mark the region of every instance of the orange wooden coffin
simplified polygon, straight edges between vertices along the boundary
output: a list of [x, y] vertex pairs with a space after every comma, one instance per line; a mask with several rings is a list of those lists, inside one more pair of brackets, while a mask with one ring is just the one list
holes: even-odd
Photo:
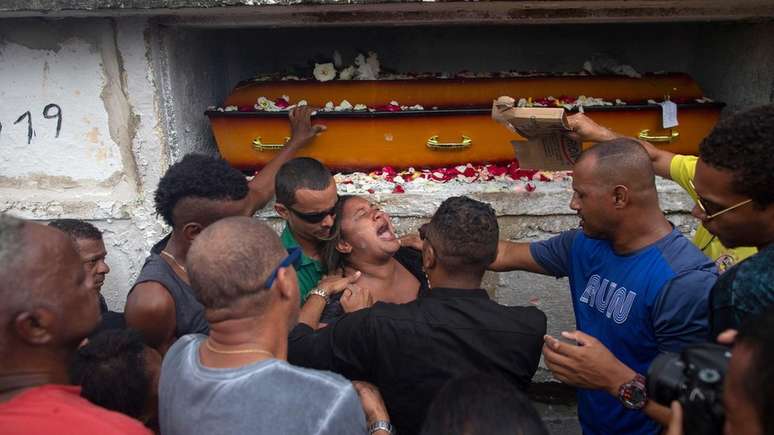
[[[315, 158], [335, 170], [359, 170], [389, 166], [397, 168], [443, 166], [473, 162], [508, 162], [515, 157], [511, 141], [522, 139], [491, 119], [491, 101], [502, 94], [517, 97], [544, 97], [548, 95], [586, 95], [610, 100], [641, 101], [637, 104], [586, 107], [585, 112], [595, 121], [623, 134], [642, 137], [672, 152], [695, 153], [702, 138], [706, 136], [718, 120], [722, 103], [700, 103], [693, 101], [702, 97], [700, 88], [685, 75], [657, 75], [641, 79], [618, 77], [558, 77], [452, 80], [417, 80], [330, 82], [258, 82], [238, 86], [226, 101], [228, 105], [251, 107], [261, 95], [273, 100], [287, 94], [292, 102], [305, 99], [312, 105], [321, 107], [328, 101], [339, 102], [343, 99], [373, 106], [396, 100], [403, 104], [420, 104], [430, 110], [389, 112], [319, 111], [314, 121], [325, 124], [329, 129], [298, 154]], [[261, 167], [273, 158], [290, 133], [286, 112], [207, 110], [221, 155], [235, 167], [247, 170]], [[661, 106], [646, 103], [647, 99], [662, 100], [665, 94], [678, 102], [678, 127], [666, 130], [661, 128]]]

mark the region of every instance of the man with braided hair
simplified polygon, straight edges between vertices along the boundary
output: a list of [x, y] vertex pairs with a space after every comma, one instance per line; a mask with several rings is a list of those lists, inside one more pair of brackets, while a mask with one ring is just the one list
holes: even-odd
[[348, 314], [333, 324], [316, 331], [309, 325], [300, 322], [291, 333], [288, 360], [293, 364], [337, 372], [351, 379], [362, 379], [376, 384], [383, 396], [392, 420], [401, 435], [418, 434], [432, 398], [448, 380], [473, 372], [482, 372], [502, 377], [519, 389], [526, 388], [537, 368], [546, 322], [545, 314], [534, 307], [506, 307], [493, 302], [480, 284], [487, 266], [496, 258], [499, 230], [494, 210], [487, 204], [464, 197], [452, 197], [443, 202], [429, 223], [422, 230], [422, 259], [431, 289], [406, 305], [378, 302], [371, 307]]

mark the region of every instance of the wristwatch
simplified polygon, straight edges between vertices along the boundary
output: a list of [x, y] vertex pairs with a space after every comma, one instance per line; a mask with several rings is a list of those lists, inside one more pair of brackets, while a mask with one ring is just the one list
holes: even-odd
[[327, 291], [320, 287], [314, 287], [309, 293], [309, 295], [316, 295], [322, 297], [327, 305], [330, 302], [330, 298]]
[[388, 421], [382, 420], [378, 420], [369, 426], [367, 430], [369, 435], [381, 430], [386, 432], [391, 435], [393, 435], [396, 433], [392, 424]]
[[618, 399], [626, 408], [634, 410], [640, 410], [645, 406], [648, 400], [645, 377], [639, 374], [636, 374], [635, 378], [619, 387]]

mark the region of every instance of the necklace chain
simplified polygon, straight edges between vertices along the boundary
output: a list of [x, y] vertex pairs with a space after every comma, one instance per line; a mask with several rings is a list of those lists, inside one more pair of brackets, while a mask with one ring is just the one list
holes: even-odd
[[273, 353], [265, 350], [256, 348], [250, 349], [228, 350], [223, 350], [217, 349], [213, 347], [208, 339], [204, 342], [207, 349], [215, 353], [222, 354], [242, 354], [255, 353], [264, 354], [272, 358], [276, 358]]
[[173, 261], [182, 271], [187, 273], [186, 268], [171, 254], [165, 250], [162, 250], [161, 253], [167, 256], [173, 260]]

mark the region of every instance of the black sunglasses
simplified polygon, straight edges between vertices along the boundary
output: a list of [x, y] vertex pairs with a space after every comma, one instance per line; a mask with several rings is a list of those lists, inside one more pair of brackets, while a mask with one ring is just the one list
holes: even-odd
[[318, 223], [322, 221], [329, 216], [335, 216], [336, 210], [335, 212], [336, 207], [335, 206], [327, 210], [321, 212], [313, 213], [303, 213], [296, 210], [291, 207], [287, 206], [285, 207], [292, 212], [302, 220], [311, 223]]
[[329, 209], [321, 212], [309, 213], [305, 213], [298, 211], [291, 207], [286, 205], [285, 207], [288, 209], [302, 220], [311, 223], [318, 223], [322, 221], [329, 216], [335, 216], [336, 212], [336, 208], [341, 197], [337, 197], [336, 204]]

